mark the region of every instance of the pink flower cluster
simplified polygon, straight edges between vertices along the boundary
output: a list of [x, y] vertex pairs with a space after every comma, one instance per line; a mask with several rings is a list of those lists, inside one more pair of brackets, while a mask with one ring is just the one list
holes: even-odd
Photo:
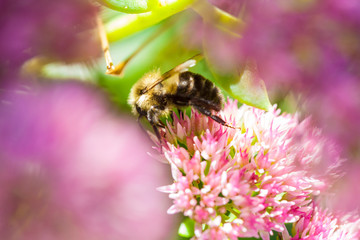
[[317, 195], [326, 189], [332, 178], [325, 178], [330, 172], [323, 171], [315, 171], [329, 158], [323, 159], [324, 153], [331, 154], [334, 161], [327, 161], [331, 173], [336, 167], [340, 161], [335, 152], [328, 151], [327, 145], [318, 130], [311, 128], [310, 121], [306, 120], [300, 123], [296, 116], [283, 114], [275, 107], [268, 112], [244, 105], [238, 108], [236, 101], [229, 101], [218, 115], [238, 129], [232, 129], [221, 125], [205, 116], [193, 111], [191, 119], [187, 116], [178, 118], [175, 114], [173, 123], [168, 123], [165, 132], [165, 142], [162, 147], [165, 156], [171, 167], [174, 183], [170, 185], [159, 188], [160, 191], [166, 192], [173, 201], [173, 205], [168, 210], [169, 214], [181, 212], [195, 221], [195, 239], [236, 239], [240, 237], [261, 237], [268, 240], [273, 231], [282, 232], [286, 229], [284, 224], [295, 222], [312, 212], [312, 197]]

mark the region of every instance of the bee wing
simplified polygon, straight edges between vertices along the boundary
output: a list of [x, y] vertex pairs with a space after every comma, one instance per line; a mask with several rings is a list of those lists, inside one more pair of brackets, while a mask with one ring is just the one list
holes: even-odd
[[144, 89], [143, 93], [145, 93], [153, 88], [160, 83], [164, 81], [174, 75], [178, 73], [184, 72], [188, 70], [188, 68], [195, 66], [197, 62], [201, 60], [203, 57], [203, 55], [202, 54], [198, 54], [181, 64], [166, 72], [157, 80], [152, 84], [146, 88]]

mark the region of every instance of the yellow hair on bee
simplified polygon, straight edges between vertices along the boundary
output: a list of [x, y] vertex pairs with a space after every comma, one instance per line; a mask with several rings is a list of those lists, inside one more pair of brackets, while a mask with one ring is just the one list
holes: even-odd
[[[141, 93], [141, 91], [161, 77], [161, 74], [159, 69], [146, 73], [141, 79], [140, 79], [135, 83], [131, 89], [128, 100], [129, 105], [133, 108], [132, 109], [133, 114], [137, 115], [138, 113], [136, 109], [136, 105], [139, 100], [139, 99], [143, 101], [140, 102], [144, 102], [144, 96], [146, 99], [145, 95]], [[149, 108], [145, 106], [147, 110]], [[151, 92], [150, 90], [149, 93]]]

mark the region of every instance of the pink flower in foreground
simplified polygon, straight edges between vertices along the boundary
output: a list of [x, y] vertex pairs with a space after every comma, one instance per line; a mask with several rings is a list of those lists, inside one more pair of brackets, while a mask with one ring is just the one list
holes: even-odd
[[347, 240], [353, 240], [360, 239], [360, 221], [359, 217], [350, 214], [339, 217], [322, 210], [317, 207], [315, 207], [313, 211], [296, 222], [293, 229], [294, 237], [284, 237], [284, 240]]
[[266, 240], [273, 231], [284, 232], [284, 223], [295, 222], [312, 211], [312, 197], [329, 187], [330, 179], [325, 177], [328, 173], [323, 167], [321, 172], [311, 170], [323, 166], [325, 160], [330, 165], [325, 167], [331, 172], [340, 163], [337, 154], [327, 153], [336, 160], [321, 159], [324, 152], [328, 150], [326, 142], [321, 136], [318, 130], [311, 128], [308, 120], [299, 123], [296, 116], [288, 115], [280, 115], [280, 111], [275, 108], [268, 112], [244, 105], [238, 109], [237, 102], [230, 102], [225, 105], [224, 110], [219, 113], [222, 118], [240, 129], [233, 129], [224, 127], [205, 116], [193, 111], [192, 117], [178, 118], [175, 114], [173, 123], [168, 123], [165, 135], [166, 141], [162, 147], [165, 156], [171, 166], [174, 183], [168, 186], [161, 187], [160, 190], [168, 193], [173, 203], [167, 213], [174, 213], [181, 212], [195, 221], [195, 238], [202, 239], [236, 239], [240, 237], [256, 237], [260, 235]]
[[150, 148], [147, 136], [138, 129], [138, 125], [123, 116], [118, 116], [110, 112], [107, 105], [95, 90], [76, 83], [68, 83], [33, 88], [25, 92], [14, 88], [6, 90], [7, 96], [1, 94], [0, 117], [0, 239], [74, 240], [85, 239], [92, 240], [139, 239], [166, 239], [171, 220], [166, 214], [167, 198], [156, 191], [156, 187], [164, 183], [166, 174], [161, 165], [153, 161], [146, 153]]
[[342, 178], [337, 181], [333, 188], [332, 194], [329, 196], [324, 196], [324, 200], [323, 198], [322, 201], [326, 207], [332, 211], [349, 212], [355, 212], [360, 215], [360, 201], [359, 203], [360, 195], [360, 185], [358, 184], [360, 181], [360, 163], [348, 161], [342, 168], [344, 168], [346, 173]]

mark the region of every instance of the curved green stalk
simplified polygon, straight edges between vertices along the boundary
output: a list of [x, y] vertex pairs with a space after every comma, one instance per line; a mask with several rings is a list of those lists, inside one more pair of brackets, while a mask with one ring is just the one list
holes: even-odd
[[151, 11], [157, 4], [159, 2], [156, 0], [98, 0], [100, 3], [112, 9], [125, 13], [142, 13]]
[[112, 42], [116, 41], [142, 30], [152, 26], [169, 17], [190, 7], [196, 11], [205, 21], [213, 24], [219, 28], [229, 33], [239, 37], [244, 27], [244, 22], [240, 19], [235, 17], [216, 7], [204, 0], [168, 0], [158, 6], [153, 8], [151, 12], [136, 14], [131, 14], [121, 15], [113, 19], [105, 24], [105, 28], [109, 41]]
[[240, 19], [218, 8], [210, 3], [206, 0], [197, 0], [192, 6], [193, 9], [202, 17], [205, 22], [208, 22], [225, 31], [236, 37], [240, 37], [245, 25], [245, 23]]
[[119, 40], [132, 34], [147, 28], [154, 25], [167, 18], [175, 14], [188, 8], [193, 4], [195, 0], [180, 0], [176, 1], [163, 1], [166, 3], [160, 4], [150, 12], [140, 14], [122, 15], [106, 23], [105, 27], [109, 41], [112, 42]]

